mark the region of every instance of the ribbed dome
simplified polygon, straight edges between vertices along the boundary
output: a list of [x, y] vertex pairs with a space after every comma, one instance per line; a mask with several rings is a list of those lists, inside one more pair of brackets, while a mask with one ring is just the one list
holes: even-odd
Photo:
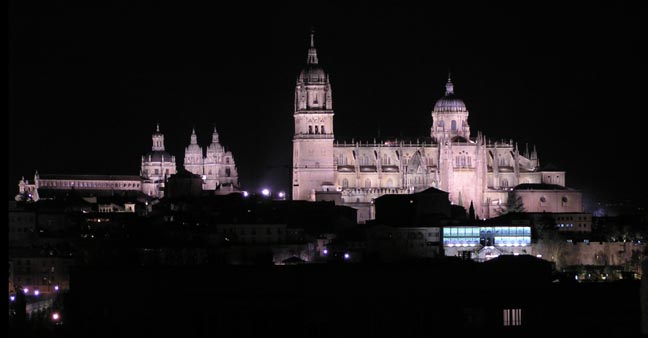
[[318, 64], [318, 60], [317, 53], [314, 43], [314, 33], [315, 32], [311, 31], [310, 47], [308, 53], [307, 61], [307, 65], [302, 70], [299, 76], [299, 80], [308, 83], [325, 83], [327, 75], [323, 68]]
[[464, 102], [454, 94], [453, 85], [449, 77], [447, 84], [446, 85], [446, 92], [444, 96], [437, 101], [434, 107], [434, 112], [466, 112], [467, 110]]

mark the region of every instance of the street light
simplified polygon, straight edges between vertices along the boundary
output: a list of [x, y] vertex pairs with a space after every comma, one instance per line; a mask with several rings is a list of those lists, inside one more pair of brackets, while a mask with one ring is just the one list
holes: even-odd
[[270, 190], [266, 188], [263, 188], [261, 192], [263, 196], [267, 197], [270, 196]]

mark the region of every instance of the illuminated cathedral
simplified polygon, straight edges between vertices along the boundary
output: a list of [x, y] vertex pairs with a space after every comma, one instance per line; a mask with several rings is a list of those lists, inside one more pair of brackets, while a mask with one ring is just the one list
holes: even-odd
[[536, 149], [520, 151], [513, 141], [490, 141], [482, 132], [471, 133], [468, 110], [464, 102], [457, 94], [450, 75], [445, 84], [445, 95], [437, 100], [431, 113], [432, 121], [429, 136], [416, 141], [391, 140], [383, 141], [344, 143], [336, 142], [334, 136], [334, 113], [330, 78], [319, 62], [312, 31], [306, 64], [297, 78], [295, 90], [292, 189], [292, 195], [294, 200], [333, 200], [340, 204], [357, 208], [360, 222], [373, 218], [372, 201], [383, 194], [407, 194], [433, 187], [448, 192], [450, 201], [467, 209], [472, 203], [476, 215], [481, 218], [490, 218], [498, 215], [513, 190], [523, 199], [527, 211], [582, 212], [582, 200], [580, 192], [565, 187], [565, 172], [541, 167]]

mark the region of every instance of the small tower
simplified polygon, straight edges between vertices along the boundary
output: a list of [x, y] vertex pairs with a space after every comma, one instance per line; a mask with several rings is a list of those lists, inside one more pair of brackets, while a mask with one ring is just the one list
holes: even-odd
[[184, 165], [185, 169], [190, 172], [194, 174], [200, 175], [202, 178], [203, 172], [203, 164], [204, 166], [203, 152], [202, 148], [198, 145], [197, 140], [197, 136], [195, 132], [195, 128], [193, 128], [192, 133], [190, 137], [190, 144], [185, 148]]

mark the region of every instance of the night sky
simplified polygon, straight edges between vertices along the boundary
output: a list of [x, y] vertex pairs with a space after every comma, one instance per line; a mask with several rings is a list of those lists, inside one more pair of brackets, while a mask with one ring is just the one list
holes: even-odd
[[645, 12], [619, 3], [567, 7], [560, 3], [543, 2], [517, 7], [462, 3], [451, 5], [440, 2], [382, 5], [366, 2], [353, 5], [327, 1], [295, 2], [280, 6], [249, 3], [234, 5], [214, 1], [210, 7], [190, 7], [181, 2], [46, 2], [12, 1], [9, 7], [9, 151], [8, 196], [14, 197], [21, 175], [31, 180], [36, 168], [41, 173], [95, 174], [139, 174], [141, 156], [149, 151], [156, 121], [165, 135], [167, 149], [181, 162], [192, 126], [196, 126], [199, 145], [210, 143], [212, 125], [216, 124], [222, 144], [234, 154], [243, 188], [252, 191], [264, 186], [289, 191], [293, 125], [293, 100], [295, 80], [306, 61], [310, 27], [315, 27], [319, 61], [330, 74], [335, 114], [335, 133], [338, 140], [429, 136], [433, 103], [443, 95], [447, 72], [451, 70], [456, 92], [469, 106], [471, 131], [483, 131], [489, 138], [515, 139], [523, 150], [526, 143], [537, 146], [542, 165], [551, 163], [567, 172], [567, 186], [583, 190], [590, 202], [605, 199], [644, 199], [648, 175], [638, 160], [645, 158], [646, 67]]

